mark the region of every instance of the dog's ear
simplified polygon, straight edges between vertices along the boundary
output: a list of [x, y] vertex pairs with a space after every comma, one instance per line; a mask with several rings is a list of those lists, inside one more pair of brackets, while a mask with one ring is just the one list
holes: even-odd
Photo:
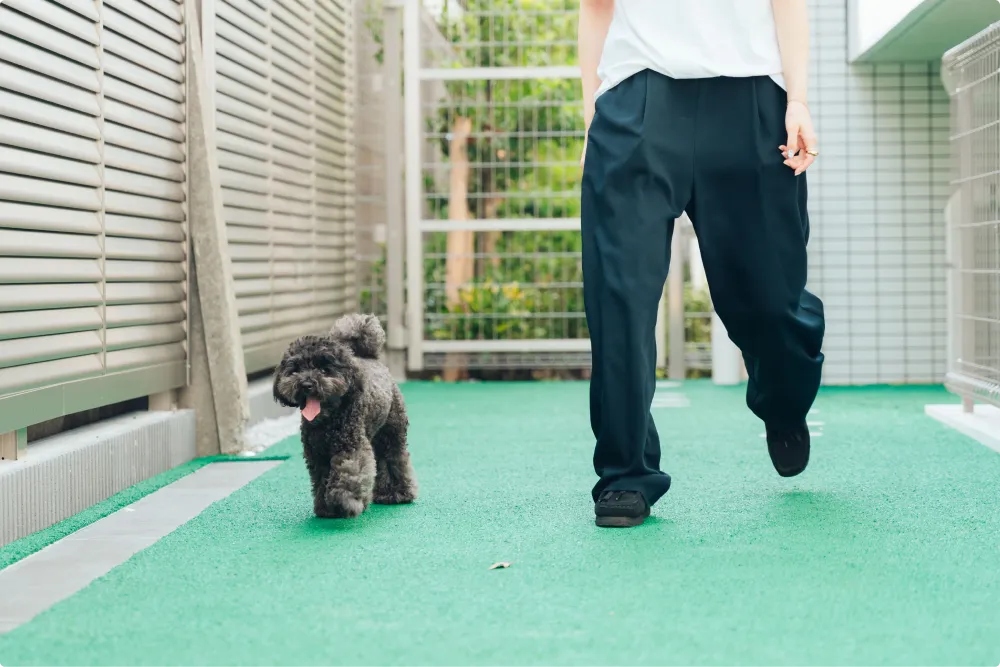
[[272, 390], [274, 402], [286, 407], [298, 407], [292, 402], [289, 397], [286, 397], [280, 389], [282, 377], [286, 375], [289, 371], [289, 355], [286, 351], [275, 370], [273, 376], [273, 385]]

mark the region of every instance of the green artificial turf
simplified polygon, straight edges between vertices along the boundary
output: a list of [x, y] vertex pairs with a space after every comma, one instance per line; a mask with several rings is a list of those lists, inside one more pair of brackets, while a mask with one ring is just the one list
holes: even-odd
[[[823, 422], [808, 472], [790, 481], [779, 478], [770, 466], [759, 424], [745, 411], [741, 390], [690, 382], [683, 389], [692, 405], [656, 412], [674, 485], [645, 526], [622, 532], [594, 527], [589, 492], [593, 479], [585, 384], [407, 385], [413, 457], [423, 490], [419, 502], [409, 507], [376, 507], [355, 521], [337, 522], [312, 518], [307, 476], [293, 441], [269, 453], [295, 455], [71, 598], [0, 639], [0, 665], [433, 664], [734, 664], [997, 665], [1000, 654], [1000, 455], [924, 417], [924, 404], [954, 401], [940, 389], [889, 388], [825, 390], [812, 419]], [[488, 570], [497, 561], [511, 561], [509, 569]]]

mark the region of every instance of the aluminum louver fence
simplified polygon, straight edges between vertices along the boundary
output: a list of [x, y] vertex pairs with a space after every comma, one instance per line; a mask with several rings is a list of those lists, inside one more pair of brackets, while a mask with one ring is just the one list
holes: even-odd
[[951, 273], [950, 280], [950, 351], [947, 383], [950, 389], [965, 398], [968, 408], [975, 399], [1000, 404], [1000, 27], [998, 23], [951, 50], [944, 57], [942, 75], [952, 100], [952, 152], [954, 160], [953, 193], [948, 212]]
[[183, 6], [173, 0], [6, 0], [0, 6], [0, 434], [72, 412], [183, 386], [186, 381], [186, 253], [184, 47]]
[[353, 245], [354, 190], [352, 129], [354, 62], [353, 3], [348, 0], [204, 0], [214, 4], [214, 49], [216, 132], [224, 207], [247, 370], [253, 372], [273, 365], [291, 338], [327, 329], [339, 314], [355, 308], [355, 263]]

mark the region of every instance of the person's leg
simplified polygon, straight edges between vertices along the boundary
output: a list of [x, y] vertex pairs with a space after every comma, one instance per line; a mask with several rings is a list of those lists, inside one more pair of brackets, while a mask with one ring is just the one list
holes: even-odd
[[[655, 321], [669, 263], [669, 251], [673, 220], [681, 213], [690, 193], [695, 97], [686, 93], [694, 88], [690, 82], [678, 82], [644, 71], [601, 96], [589, 136], [583, 179], [582, 213], [584, 288], [587, 319], [592, 343], [591, 422], [596, 439], [594, 466], [600, 478], [592, 493], [598, 503], [605, 491], [641, 493], [645, 512], [669, 489], [670, 477], [659, 470], [659, 439], [649, 411], [655, 386]], [[619, 494], [615, 502], [631, 502]], [[645, 515], [632, 517], [639, 524]], [[628, 514], [628, 508], [611, 509]]]
[[688, 211], [697, 232], [715, 308], [732, 338], [743, 352], [750, 378], [747, 394], [747, 406], [767, 424], [769, 449], [778, 472], [789, 476], [802, 471], [808, 461], [809, 445], [805, 419], [820, 386], [824, 320], [821, 300], [806, 290], [808, 227], [806, 177], [785, 166], [778, 146], [786, 143], [784, 116], [787, 96], [768, 76], [743, 79], [722, 78], [704, 81], [700, 100], [693, 198]]

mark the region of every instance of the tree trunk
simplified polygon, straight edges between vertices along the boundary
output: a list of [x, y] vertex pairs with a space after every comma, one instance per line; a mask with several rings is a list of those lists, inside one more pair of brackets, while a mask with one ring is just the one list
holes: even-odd
[[[451, 167], [448, 216], [450, 220], [463, 221], [470, 219], [468, 196], [470, 177], [470, 168], [467, 145], [472, 129], [472, 118], [455, 116], [449, 153]], [[474, 232], [467, 230], [449, 231], [447, 236], [446, 283], [446, 302], [450, 312], [455, 313], [462, 310], [461, 289], [474, 279]], [[447, 381], [457, 381], [467, 375], [466, 362], [463, 355], [448, 355], [445, 364], [443, 379]]]
[[[483, 245], [483, 253], [488, 262], [495, 268], [499, 268], [500, 264], [500, 258], [491, 256], [495, 253], [497, 244], [501, 236], [502, 232], [498, 231], [490, 231], [485, 233]], [[503, 201], [501, 197], [492, 197], [485, 203], [485, 218], [490, 219], [494, 219]]]

